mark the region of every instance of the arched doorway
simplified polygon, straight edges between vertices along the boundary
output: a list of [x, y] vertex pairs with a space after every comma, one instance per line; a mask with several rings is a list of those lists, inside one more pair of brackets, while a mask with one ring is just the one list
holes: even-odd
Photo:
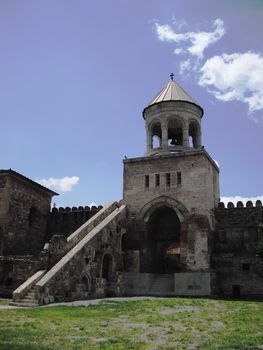
[[103, 258], [102, 269], [102, 278], [106, 279], [108, 282], [111, 279], [112, 275], [112, 270], [113, 260], [111, 254], [107, 253], [106, 253]]
[[145, 272], [154, 273], [170, 273], [179, 272], [181, 268], [180, 263], [180, 241], [181, 223], [175, 211], [171, 208], [164, 205], [152, 212], [149, 218], [147, 225], [146, 257]]

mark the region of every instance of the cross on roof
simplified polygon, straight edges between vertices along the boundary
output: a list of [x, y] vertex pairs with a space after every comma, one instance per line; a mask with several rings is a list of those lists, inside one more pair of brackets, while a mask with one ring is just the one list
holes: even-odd
[[170, 77], [172, 81], [174, 77], [174, 73], [171, 73], [170, 76]]

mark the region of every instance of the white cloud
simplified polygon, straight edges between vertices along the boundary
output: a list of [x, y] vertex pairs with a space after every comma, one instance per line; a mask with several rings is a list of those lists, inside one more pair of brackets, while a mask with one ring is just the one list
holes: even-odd
[[191, 62], [188, 58], [188, 60], [182, 61], [180, 62], [179, 69], [179, 74], [182, 75], [191, 70]]
[[219, 40], [225, 33], [224, 23], [221, 19], [217, 19], [213, 22], [212, 26], [214, 30], [210, 32], [206, 32], [202, 31], [194, 32], [176, 33], [171, 27], [171, 26], [166, 24], [162, 25], [155, 23], [155, 27], [158, 38], [162, 41], [174, 42], [182, 45], [185, 47], [180, 47], [174, 50], [175, 54], [179, 54], [187, 52], [194, 56], [198, 58], [202, 58], [205, 49]]
[[247, 201], [252, 201], [254, 206], [257, 200], [261, 200], [262, 204], [263, 202], [263, 195], [261, 196], [254, 197], [250, 197], [232, 196], [224, 196], [220, 198], [221, 202], [224, 202], [226, 206], [228, 202], [231, 202], [235, 204], [235, 206], [238, 201], [244, 202], [243, 203], [245, 206]]
[[178, 30], [188, 29], [189, 27], [189, 26], [185, 19], [179, 19], [175, 17], [173, 17], [172, 20], [173, 26]]
[[56, 190], [62, 192], [67, 192], [71, 191], [73, 186], [79, 183], [79, 177], [75, 176], [70, 177], [68, 176], [67, 176], [63, 178], [54, 178], [52, 177], [48, 179], [43, 179], [37, 180], [35, 181], [39, 183], [42, 185], [51, 189]]
[[176, 48], [174, 51], [175, 56], [176, 55], [179, 55], [184, 52], [184, 50], [180, 48]]
[[263, 58], [261, 55], [251, 52], [242, 53], [224, 54], [220, 56], [215, 56], [207, 60], [200, 71], [199, 85], [205, 88], [219, 100], [226, 101], [240, 101], [248, 104], [249, 112], [255, 112], [263, 109]]

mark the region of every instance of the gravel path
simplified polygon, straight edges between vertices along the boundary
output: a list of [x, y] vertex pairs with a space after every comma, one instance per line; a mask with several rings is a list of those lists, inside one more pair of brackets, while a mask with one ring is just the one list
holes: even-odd
[[[155, 299], [158, 297], [143, 296], [139, 296], [141, 297], [121, 297], [107, 298], [88, 300], [80, 300], [68, 302], [55, 303], [39, 306], [36, 307], [46, 307], [65, 306], [81, 306], [98, 305], [100, 302], [105, 301], [123, 301], [142, 300], [151, 299]], [[8, 305], [0, 304], [0, 310], [3, 309], [28, 309], [28, 307], [23, 307]]]

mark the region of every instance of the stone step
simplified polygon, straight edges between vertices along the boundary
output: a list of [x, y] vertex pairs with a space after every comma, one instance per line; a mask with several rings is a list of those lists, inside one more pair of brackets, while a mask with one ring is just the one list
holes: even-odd
[[23, 298], [20, 300], [23, 302], [35, 302], [35, 298], [31, 297], [27, 297], [27, 296]]

